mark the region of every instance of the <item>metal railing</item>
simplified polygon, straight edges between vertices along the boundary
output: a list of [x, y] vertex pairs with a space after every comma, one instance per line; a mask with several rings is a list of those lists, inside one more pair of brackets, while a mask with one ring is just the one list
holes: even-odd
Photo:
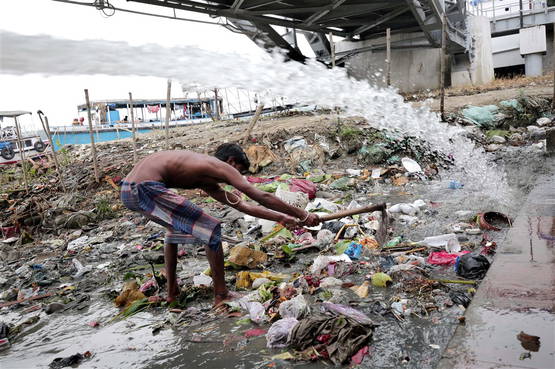
[[547, 0], [523, 0], [508, 2], [497, 0], [493, 0], [487, 3], [482, 2], [478, 2], [474, 4], [470, 0], [467, 4], [467, 11], [473, 15], [486, 16], [494, 22], [499, 19], [510, 18], [519, 15], [521, 16], [529, 14], [534, 14], [544, 12], [547, 14], [549, 6]]

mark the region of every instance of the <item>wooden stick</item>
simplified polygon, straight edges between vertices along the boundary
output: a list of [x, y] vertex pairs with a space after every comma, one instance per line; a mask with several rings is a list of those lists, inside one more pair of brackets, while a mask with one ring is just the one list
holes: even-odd
[[463, 284], [476, 284], [476, 281], [471, 280], [467, 281], [463, 280], [455, 280], [437, 279], [431, 279], [431, 281], [433, 281], [442, 283]]
[[341, 211], [326, 215], [320, 216], [320, 220], [323, 222], [331, 220], [338, 219], [349, 216], [364, 213], [372, 212], [377, 210], [381, 210], [383, 207], [382, 203], [377, 205], [368, 206], [355, 209]]
[[44, 131], [50, 143], [52, 150], [53, 157], [56, 171], [60, 181], [60, 184], [64, 192], [67, 192], [63, 175], [62, 175], [57, 155], [56, 151], [54, 150], [54, 146], [47, 116], [44, 116], [44, 122], [42, 117], [43, 113], [40, 109], [37, 113], [41, 122]]
[[387, 27], [386, 32], [386, 82], [387, 86], [391, 86], [391, 35], [390, 33], [391, 29]]
[[243, 140], [243, 144], [246, 144], [249, 138], [253, 128], [260, 116], [264, 105], [263, 103], [259, 103], [256, 110], [255, 114], [252, 119], [250, 123], [246, 133]]
[[215, 119], [219, 121], [220, 119], [220, 109], [218, 97], [218, 89], [216, 88], [214, 89], [215, 103], [215, 109], [216, 107], [215, 115]]
[[447, 19], [445, 15], [442, 18], [441, 48], [440, 59], [440, 109], [441, 117], [442, 121], [445, 121], [445, 76], [446, 62], [445, 58], [446, 44], [447, 43], [446, 38], [446, 33]]
[[28, 181], [27, 177], [26, 168], [27, 163], [25, 161], [25, 156], [23, 143], [21, 139], [21, 132], [19, 124], [17, 117], [14, 117], [15, 124], [16, 128], [18, 145], [19, 145], [19, 151], [20, 159], [22, 167], [22, 172], [24, 181], [25, 191], [27, 194], [29, 185], [28, 186]]
[[165, 136], [166, 138], [165, 147], [167, 151], [169, 148], [169, 126], [170, 110], [171, 90], [171, 81], [172, 80], [168, 79], [167, 84], [167, 96], [166, 107], [165, 128]]
[[331, 56], [331, 60], [332, 68], [335, 68], [336, 64], [335, 49], [335, 45], [333, 39], [333, 33], [331, 32], [329, 33], [329, 37]]
[[24, 298], [19, 300], [11, 301], [4, 303], [0, 304], [0, 308], [1, 308], [18, 304], [24, 302], [28, 301], [32, 301], [52, 296], [54, 295], [54, 292], [50, 292], [40, 295], [33, 296], [28, 298]]
[[133, 157], [133, 163], [136, 164], [137, 160], [136, 139], [135, 121], [134, 116], [134, 110], [133, 103], [132, 94], [133, 93], [129, 92], [129, 98], [130, 102], [129, 104], [131, 108], [130, 117], [131, 115], [132, 131], [132, 137]]
[[84, 89], [85, 96], [87, 108], [88, 118], [88, 122], [92, 151], [95, 180], [98, 184], [99, 180], [99, 170], [98, 166], [96, 148], [94, 138], [92, 122], [91, 106], [90, 103], [88, 89]]
[[[555, 110], [555, 64], [553, 64], [553, 75], [554, 79], [553, 80], [554, 84], [553, 91], [552, 110]], [[554, 26], [553, 41], [553, 51], [552, 60], [554, 60], [555, 62], [555, 23], [552, 25]]]

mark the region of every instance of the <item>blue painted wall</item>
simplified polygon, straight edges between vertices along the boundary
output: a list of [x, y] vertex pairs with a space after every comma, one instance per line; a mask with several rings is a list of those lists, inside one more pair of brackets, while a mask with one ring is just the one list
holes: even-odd
[[[90, 134], [86, 132], [74, 133], [62, 133], [53, 135], [54, 148], [57, 152], [63, 145], [70, 144], [90, 144]], [[106, 131], [102, 132], [94, 133], [95, 142], [102, 142], [115, 140], [127, 138], [131, 137], [132, 133], [127, 131], [120, 130], [119, 133], [116, 131]], [[138, 129], [136, 133], [144, 133], [152, 131], [152, 129]]]

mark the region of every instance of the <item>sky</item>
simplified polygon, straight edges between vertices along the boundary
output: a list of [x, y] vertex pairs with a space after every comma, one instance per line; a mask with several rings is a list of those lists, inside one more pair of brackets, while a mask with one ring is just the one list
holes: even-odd
[[[204, 24], [139, 15], [116, 11], [112, 17], [106, 17], [93, 7], [75, 5], [47, 0], [0, 0], [0, 31], [7, 31], [27, 35], [47, 34], [56, 37], [76, 40], [99, 39], [114, 41], [125, 41], [132, 45], [155, 43], [166, 47], [191, 45], [210, 50], [224, 52], [238, 52], [254, 58], [258, 57], [265, 52], [257, 46], [246, 36], [234, 33], [221, 26]], [[18, 76], [3, 74], [0, 64], [0, 110], [26, 110], [34, 112], [41, 108], [49, 118], [51, 125], [69, 125], [77, 115], [77, 105], [84, 103], [84, 88], [89, 89], [91, 100], [124, 99], [128, 97], [128, 92], [132, 92], [134, 98], [165, 98], [167, 83], [164, 79], [148, 77], [64, 76], [42, 76], [37, 74]], [[109, 0], [114, 6], [146, 12], [153, 12], [174, 15], [171, 9], [127, 2], [123, 0]], [[178, 10], [177, 17], [192, 18], [212, 22], [218, 21], [205, 15]], [[183, 96], [181, 85], [172, 81], [172, 97]], [[35, 114], [30, 118], [31, 124], [40, 126], [40, 122]], [[1, 47], [0, 37], [0, 52], [11, 52]], [[80, 0], [89, 3], [93, 0]]]

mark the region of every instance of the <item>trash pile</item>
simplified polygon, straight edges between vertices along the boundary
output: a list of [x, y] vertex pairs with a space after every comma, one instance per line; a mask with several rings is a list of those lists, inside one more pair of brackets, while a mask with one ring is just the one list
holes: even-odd
[[[302, 128], [294, 132], [277, 131], [272, 135], [256, 136], [246, 150], [253, 166], [247, 181], [289, 203], [323, 216], [384, 201], [390, 193], [406, 201], [388, 204], [388, 210], [350, 216], [325, 222], [319, 226], [291, 231], [273, 222], [254, 218], [218, 203], [198, 190], [176, 190], [222, 220], [227, 284], [243, 296], [228, 303], [227, 316], [239, 325], [253, 325], [244, 335], [245, 339], [264, 339], [272, 354], [267, 360], [326, 360], [336, 364], [359, 364], [370, 355], [374, 335], [396, 324], [411, 324], [413, 319], [434, 321], [445, 316], [449, 324], [464, 322], [464, 309], [470, 302], [476, 286], [488, 270], [498, 237], [512, 222], [500, 212], [457, 211], [455, 223], [441, 226], [448, 229], [420, 239], [414, 236], [434, 222], [442, 204], [413, 196], [413, 186], [424, 186], [452, 163], [449, 158], [436, 152], [414, 137], [395, 137], [360, 125], [335, 125], [315, 131]], [[122, 208], [119, 198], [119, 183], [131, 168], [129, 141], [99, 145], [99, 160], [102, 171], [100, 184], [94, 181], [89, 147], [67, 147], [61, 153], [67, 193], [63, 193], [53, 170], [35, 171], [28, 193], [14, 185], [20, 173], [9, 170], [0, 195], [2, 241], [0, 247], [0, 331], [0, 351], [9, 350], [28, 332], [47, 325], [46, 314], [86, 314], [92, 303], [100, 300], [112, 314], [112, 320], [83, 322], [94, 330], [143, 312], [174, 315], [165, 323], [151, 328], [153, 333], [167, 327], [200, 324], [203, 316], [217, 314], [210, 310], [212, 280], [204, 258], [202, 245], [179, 245], [178, 279], [181, 295], [170, 307], [166, 302], [163, 245], [164, 231], [160, 226]], [[140, 138], [141, 156], [163, 148], [164, 143], [154, 138]], [[74, 365], [94, 354], [88, 353], [55, 359], [50, 366]], [[214, 149], [216, 141], [190, 147], [180, 143], [177, 135], [173, 148]]]
[[486, 146], [486, 151], [497, 151], [505, 145], [518, 146], [533, 144], [541, 148], [545, 146], [544, 141], [551, 130], [555, 130], [554, 117], [551, 110], [551, 102], [546, 98], [530, 96], [524, 96], [517, 99], [505, 100], [496, 105], [476, 106], [467, 106], [458, 113], [452, 114], [448, 117], [448, 121], [478, 128], [470, 132], [470, 137]]

